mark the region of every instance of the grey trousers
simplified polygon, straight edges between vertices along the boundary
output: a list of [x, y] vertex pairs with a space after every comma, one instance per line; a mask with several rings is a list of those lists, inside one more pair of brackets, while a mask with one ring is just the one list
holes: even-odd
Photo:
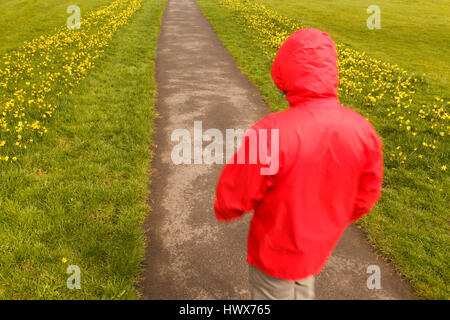
[[251, 289], [251, 298], [254, 300], [313, 300], [315, 295], [314, 292], [314, 277], [312, 276], [302, 280], [293, 281], [275, 278], [266, 274], [255, 267], [249, 264], [249, 277]]

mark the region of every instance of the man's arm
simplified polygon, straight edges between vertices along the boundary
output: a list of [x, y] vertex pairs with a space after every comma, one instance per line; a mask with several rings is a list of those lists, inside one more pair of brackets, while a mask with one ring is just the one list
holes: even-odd
[[[268, 166], [261, 163], [259, 157], [255, 164], [249, 164], [249, 141], [248, 136], [245, 136], [241, 148], [235, 153], [233, 163], [228, 163], [222, 172], [216, 190], [216, 198], [214, 203], [214, 207], [216, 218], [220, 221], [229, 221], [241, 217], [243, 213], [252, 211], [256, 204], [262, 200], [267, 190], [272, 184], [272, 176], [262, 174], [261, 169]], [[239, 164], [238, 160], [241, 155], [245, 160], [244, 164]]]
[[383, 164], [382, 141], [374, 131], [369, 146], [369, 152], [368, 150], [366, 165], [360, 177], [359, 186], [352, 217], [352, 221], [356, 221], [370, 211], [379, 199], [381, 195], [382, 182], [383, 176]]

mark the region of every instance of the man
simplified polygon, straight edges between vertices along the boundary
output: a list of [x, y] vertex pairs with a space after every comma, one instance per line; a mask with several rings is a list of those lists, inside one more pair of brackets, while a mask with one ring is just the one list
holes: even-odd
[[[328, 34], [316, 29], [302, 29], [291, 35], [280, 48], [272, 67], [272, 77], [279, 89], [285, 93], [290, 105], [289, 109], [268, 115], [259, 121], [251, 128], [258, 138], [257, 150], [251, 148], [251, 134], [245, 134], [241, 148], [225, 167], [218, 182], [214, 208], [218, 221], [230, 221], [254, 210], [248, 238], [248, 258], [252, 299], [314, 299], [314, 276], [320, 272], [347, 226], [369, 212], [380, 197], [383, 172], [382, 143], [372, 125], [357, 112], [340, 105], [337, 94], [338, 80], [337, 55], [334, 42]], [[263, 169], [273, 166], [276, 161], [277, 172], [263, 173]], [[277, 135], [261, 138], [261, 133], [273, 132], [278, 129]], [[258, 152], [257, 161], [249, 161], [253, 153]], [[271, 148], [275, 138], [278, 145], [278, 151]], [[262, 150], [268, 153], [266, 157], [261, 157]], [[245, 161], [237, 161], [244, 154]]]

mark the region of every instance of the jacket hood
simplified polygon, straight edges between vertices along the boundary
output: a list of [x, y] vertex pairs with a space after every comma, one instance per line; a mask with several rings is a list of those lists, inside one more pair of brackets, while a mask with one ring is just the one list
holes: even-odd
[[331, 37], [326, 33], [316, 29], [310, 28], [305, 28], [297, 31], [290, 36], [283, 44], [280, 48], [277, 54], [272, 67], [272, 77], [275, 83], [281, 91], [285, 92], [287, 99], [292, 106], [308, 98], [337, 98], [338, 77], [337, 56], [335, 44]]

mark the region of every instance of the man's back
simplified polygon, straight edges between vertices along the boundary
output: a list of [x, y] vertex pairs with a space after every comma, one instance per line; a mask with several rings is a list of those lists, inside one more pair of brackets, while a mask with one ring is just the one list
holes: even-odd
[[[378, 172], [372, 182], [372, 190], [369, 203], [364, 202], [359, 204], [364, 213], [368, 212], [379, 196], [379, 185], [381, 181], [381, 142], [371, 124], [363, 117], [349, 108], [341, 106], [336, 99], [309, 99], [285, 111], [269, 115], [257, 123], [256, 128], [279, 129], [279, 169], [276, 175], [271, 177], [271, 186], [267, 190], [262, 200], [254, 207], [255, 213], [252, 220], [249, 241], [249, 262], [270, 275], [284, 279], [300, 279], [319, 272], [346, 227], [353, 221], [359, 219], [361, 211], [355, 210], [362, 173]], [[286, 261], [285, 265], [280, 269], [280, 261]], [[372, 165], [371, 159], [377, 159]]]

